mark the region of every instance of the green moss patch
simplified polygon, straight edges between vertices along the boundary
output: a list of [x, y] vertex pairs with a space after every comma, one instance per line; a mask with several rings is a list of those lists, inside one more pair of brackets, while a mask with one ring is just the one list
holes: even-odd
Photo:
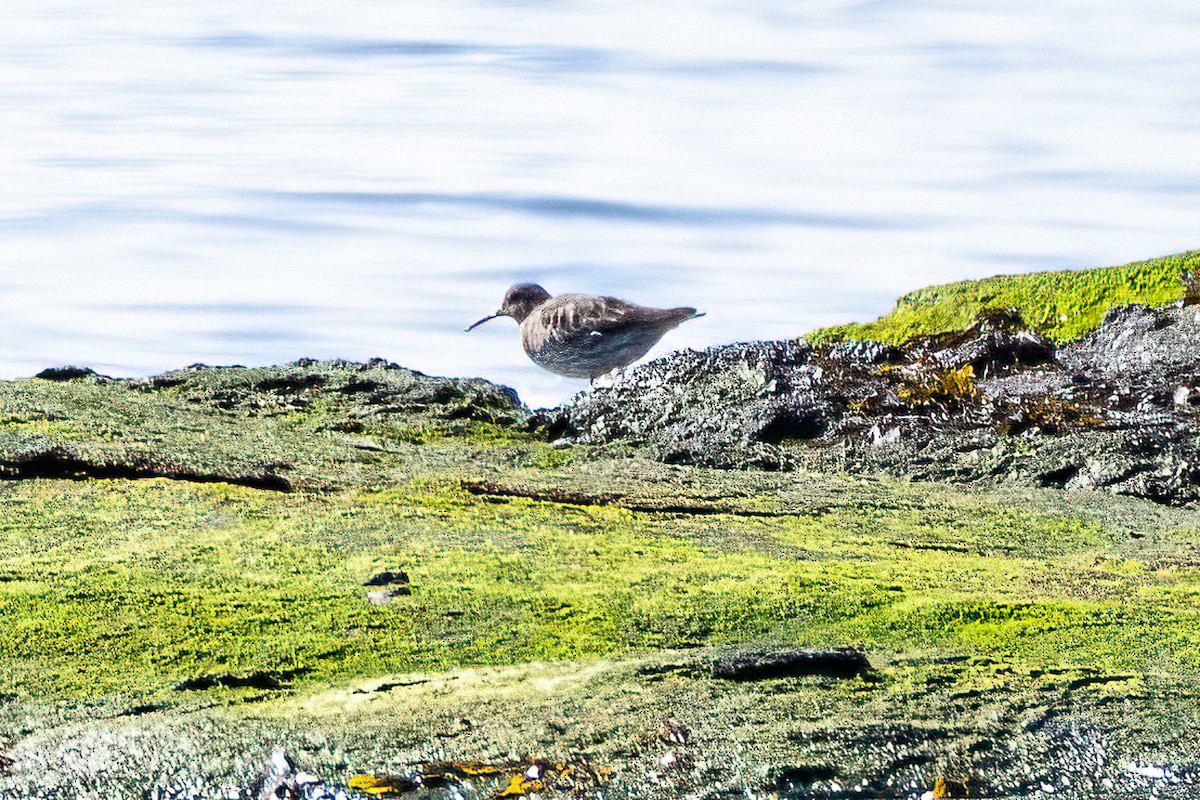
[[[1066, 661], [1115, 670], [1145, 669], [1151, 660], [1192, 665], [1195, 621], [1185, 602], [1170, 615], [1161, 611], [1171, 598], [1191, 598], [1197, 576], [1176, 566], [1154, 568], [1115, 553], [1109, 533], [1096, 523], [948, 492], [916, 502], [885, 503], [820, 514], [697, 515], [471, 495], [450, 478], [428, 478], [402, 486], [323, 495], [285, 495], [246, 488], [167, 481], [25, 481], [0, 487], [0, 690], [26, 697], [75, 698], [116, 694], [176, 697], [187, 680], [214, 675], [221, 686], [254, 685], [253, 675], [274, 676], [277, 688], [395, 673], [629, 654], [659, 649], [758, 641], [903, 651], [915, 648], [1002, 655], [1032, 668]], [[396, 565], [411, 575], [411, 593], [372, 605], [365, 582], [375, 572]], [[854, 491], [856, 483], [837, 481], [825, 489]]]
[[805, 337], [815, 343], [849, 340], [870, 340], [898, 344], [915, 336], [947, 332], [968, 327], [987, 310], [1016, 307], [1030, 328], [1059, 342], [1076, 339], [1097, 328], [1106, 312], [1112, 307], [1131, 304], [1161, 306], [1180, 300], [1184, 294], [1183, 272], [1200, 270], [1200, 250], [1175, 255], [1114, 267], [1001, 276], [924, 288], [901, 297], [892, 312], [871, 323], [853, 323], [820, 329]]

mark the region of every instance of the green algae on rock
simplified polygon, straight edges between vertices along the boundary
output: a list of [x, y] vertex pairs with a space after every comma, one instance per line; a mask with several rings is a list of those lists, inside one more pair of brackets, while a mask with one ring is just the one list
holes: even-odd
[[430, 377], [378, 360], [363, 364], [305, 361], [285, 366], [256, 368], [195, 366], [142, 380], [116, 380], [84, 372], [0, 384], [0, 477], [123, 478], [161, 477], [198, 482], [221, 482], [282, 491], [295, 488], [330, 489], [376, 478], [368, 465], [388, 442], [419, 442], [451, 432], [475, 431], [482, 436], [521, 435], [529, 414], [511, 390], [484, 381]]
[[805, 337], [809, 342], [822, 343], [850, 340], [867, 340], [898, 344], [919, 335], [942, 333], [967, 327], [987, 311], [1014, 307], [1036, 332], [1056, 342], [1072, 341], [1095, 329], [1109, 309], [1125, 305], [1165, 306], [1185, 297], [1181, 276], [1200, 271], [1200, 250], [1188, 252], [1120, 266], [1001, 276], [923, 288], [901, 297], [892, 312], [874, 322], [838, 325], [812, 332]]

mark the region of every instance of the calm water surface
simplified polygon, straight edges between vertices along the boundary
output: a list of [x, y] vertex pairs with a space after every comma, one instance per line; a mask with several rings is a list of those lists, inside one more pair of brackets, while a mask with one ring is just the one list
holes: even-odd
[[898, 294], [926, 284], [1005, 272], [1114, 264], [1200, 246], [1200, 7], [1192, 0], [1156, 3], [890, 0], [878, 2], [480, 2], [117, 3], [8, 0], [0, 12], [0, 377], [28, 375], [48, 365], [75, 363], [116, 375], [143, 375], [195, 362], [264, 364], [302, 357], [385, 358], [434, 374], [481, 375], [515, 386], [531, 404], [559, 403], [582, 385], [541, 372], [520, 351], [514, 323], [501, 319], [467, 336], [461, 328], [491, 311], [510, 282], [537, 279], [550, 290], [612, 293], [649, 304], [699, 306], [709, 314], [671, 334], [658, 350], [800, 334], [813, 327], [883, 314]]

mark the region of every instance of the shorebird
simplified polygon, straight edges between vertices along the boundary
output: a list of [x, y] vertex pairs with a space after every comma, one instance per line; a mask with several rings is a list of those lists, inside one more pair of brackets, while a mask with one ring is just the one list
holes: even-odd
[[581, 294], [564, 294], [554, 297], [538, 284], [523, 283], [512, 286], [506, 293], [499, 310], [467, 327], [468, 332], [486, 322], [501, 316], [510, 316], [519, 323], [523, 348], [533, 361], [547, 370], [566, 377], [594, 379], [640, 359], [667, 332], [687, 320], [704, 315], [691, 307], [664, 309], [642, 306], [612, 297]]

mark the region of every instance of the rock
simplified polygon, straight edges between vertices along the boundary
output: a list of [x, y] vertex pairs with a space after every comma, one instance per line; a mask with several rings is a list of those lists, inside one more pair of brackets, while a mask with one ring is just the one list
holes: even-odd
[[434, 378], [378, 360], [366, 363], [303, 360], [287, 365], [255, 368], [194, 366], [141, 380], [109, 379], [73, 367], [47, 371], [38, 379], [0, 382], [0, 395], [7, 423], [0, 431], [0, 479], [164, 478], [207, 483], [222, 482], [275, 491], [330, 490], [381, 479], [377, 466], [389, 461], [388, 453], [443, 436], [471, 437], [480, 429], [509, 428], [522, 434], [529, 430], [531, 415], [511, 390], [479, 379]]
[[233, 689], [244, 688], [267, 690], [279, 690], [288, 688], [294, 678], [309, 670], [286, 670], [284, 671], [257, 671], [246, 674], [238, 674], [228, 673], [199, 675], [185, 680], [174, 687], [174, 691], [201, 691], [221, 687]]
[[944, 369], [952, 369], [970, 365], [976, 375], [1002, 374], [1010, 369], [1034, 367], [1052, 362], [1055, 356], [1055, 346], [1042, 337], [1026, 329], [1020, 314], [1013, 309], [999, 309], [986, 313], [971, 327], [955, 332], [918, 337], [906, 343], [902, 350], [907, 360], [927, 360]]
[[1200, 367], [1200, 325], [1197, 321], [1194, 308], [1151, 309], [1143, 306], [1132, 305], [1111, 309], [1097, 330], [1083, 339], [1063, 348], [1059, 359], [1066, 370], [1113, 382], [1128, 382], [1156, 386], [1172, 375], [1194, 376]]
[[400, 568], [382, 570], [368, 578], [363, 585], [367, 587], [383, 587], [367, 593], [367, 600], [370, 605], [388, 605], [398, 597], [412, 595], [412, 590], [409, 585], [409, 576]]
[[816, 782], [833, 780], [838, 774], [836, 768], [826, 765], [787, 765], [774, 768], [768, 774], [768, 781], [773, 784], [776, 789], [786, 792], [793, 792], [807, 789]]
[[850, 648], [840, 648], [826, 651], [788, 650], [738, 652], [721, 656], [713, 660], [711, 667], [714, 678], [738, 681], [753, 681], [787, 677], [814, 676], [841, 678], [868, 677], [875, 673], [863, 652]]
[[382, 571], [373, 575], [366, 580], [363, 585], [371, 587], [409, 584], [409, 576], [402, 569], [396, 568]]
[[297, 800], [312, 796], [309, 790], [322, 782], [315, 777], [297, 769], [293, 761], [282, 748], [276, 748], [266, 762], [261, 775], [250, 788], [252, 793], [257, 800]]
[[1083, 340], [1059, 347], [1025, 329], [1019, 315], [1003, 310], [988, 314], [965, 330], [916, 338], [900, 346], [854, 341], [814, 347], [802, 341], [744, 343], [678, 353], [651, 362], [561, 408], [545, 428], [568, 442], [600, 445], [621, 440], [662, 461], [728, 468], [802, 468], [885, 472], [918, 479], [981, 482], [1021, 482], [1074, 489], [1091, 488], [1179, 505], [1200, 501], [1200, 414], [1200, 317], [1192, 307], [1157, 309], [1132, 306], [1111, 310], [1098, 330]]
[[90, 378], [105, 378], [90, 368], [85, 368], [73, 366], [46, 368], [34, 376], [39, 379], [60, 382]]
[[529, 415], [512, 389], [478, 379], [432, 377], [377, 358], [364, 363], [303, 359], [288, 365], [260, 368], [195, 366], [152, 377], [142, 384], [151, 391], [168, 389], [190, 401], [250, 415], [272, 415], [302, 409], [319, 400], [344, 402], [352, 416], [363, 420], [419, 416], [431, 420], [472, 420], [502, 425], [523, 424]]

